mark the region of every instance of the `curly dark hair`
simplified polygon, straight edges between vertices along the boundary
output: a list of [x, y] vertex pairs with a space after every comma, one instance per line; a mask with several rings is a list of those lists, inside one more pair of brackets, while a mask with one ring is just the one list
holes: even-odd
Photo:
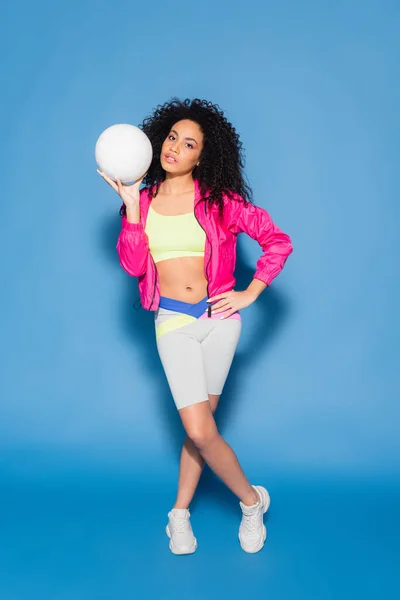
[[[242, 145], [237, 132], [218, 105], [205, 100], [195, 99], [186, 99], [182, 101], [175, 97], [171, 101], [157, 107], [138, 127], [147, 135], [151, 142], [153, 150], [153, 159], [143, 182], [144, 186], [150, 186], [150, 192], [153, 197], [157, 195], [161, 182], [165, 180], [165, 172], [161, 165], [160, 158], [162, 145], [174, 124], [183, 119], [189, 119], [199, 124], [204, 136], [204, 143], [200, 158], [200, 165], [195, 167], [192, 174], [194, 179], [198, 179], [202, 196], [209, 190], [208, 203], [218, 205], [220, 217], [223, 212], [223, 192], [230, 198], [236, 193], [246, 202], [252, 202], [252, 191], [243, 176], [244, 161]], [[125, 204], [120, 209], [120, 215], [126, 214]]]

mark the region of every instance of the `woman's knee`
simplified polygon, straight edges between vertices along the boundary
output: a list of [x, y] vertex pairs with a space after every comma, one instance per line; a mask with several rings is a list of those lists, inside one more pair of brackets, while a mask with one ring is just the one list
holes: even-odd
[[206, 407], [205, 403], [203, 405], [193, 406], [184, 415], [182, 410], [181, 415], [184, 427], [188, 436], [199, 450], [204, 449], [212, 443], [219, 434], [210, 406]]
[[192, 427], [187, 430], [187, 435], [192, 441], [195, 446], [199, 451], [207, 449], [216, 439], [219, 435], [218, 429], [214, 426], [209, 427]]

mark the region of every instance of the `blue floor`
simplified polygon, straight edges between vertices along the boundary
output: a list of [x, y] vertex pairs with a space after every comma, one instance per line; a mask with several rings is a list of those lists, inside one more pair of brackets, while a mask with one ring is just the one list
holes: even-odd
[[68, 600], [179, 599], [249, 598], [251, 593], [270, 600], [390, 599], [400, 597], [396, 569], [399, 565], [399, 520], [400, 490], [398, 484], [387, 482], [339, 480], [326, 481], [297, 478], [271, 477], [267, 485], [271, 495], [271, 508], [265, 520], [268, 531], [267, 543], [259, 553], [250, 556], [241, 550], [237, 536], [241, 513], [236, 498], [206, 469], [191, 508], [193, 528], [199, 544], [195, 555], [177, 556], [170, 553], [165, 532], [166, 515], [174, 498], [174, 487], [163, 484], [157, 490], [151, 473], [148, 481], [132, 476], [73, 475], [43, 476], [39, 479], [8, 476], [1, 484], [0, 600]]

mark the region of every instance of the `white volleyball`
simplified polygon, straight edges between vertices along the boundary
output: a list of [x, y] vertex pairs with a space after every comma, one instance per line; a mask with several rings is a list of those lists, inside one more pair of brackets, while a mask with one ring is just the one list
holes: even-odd
[[146, 173], [152, 161], [153, 153], [151, 142], [145, 133], [137, 127], [129, 124], [116, 124], [109, 127], [103, 131], [96, 142], [95, 151], [95, 157], [98, 168], [115, 181], [117, 177], [124, 183], [136, 181]]

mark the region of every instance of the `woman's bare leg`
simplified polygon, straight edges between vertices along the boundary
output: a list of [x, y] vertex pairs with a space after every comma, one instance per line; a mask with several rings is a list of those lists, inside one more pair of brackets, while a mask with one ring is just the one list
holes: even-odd
[[[186, 432], [199, 454], [212, 470], [245, 505], [253, 505], [259, 501], [259, 496], [246, 477], [233, 450], [222, 437], [218, 431], [209, 401], [204, 401], [180, 409], [179, 413]], [[193, 473], [196, 467], [196, 472], [201, 474], [202, 466], [195, 454], [191, 453]], [[193, 485], [194, 477], [191, 488], [194, 494]]]
[[[188, 508], [193, 498], [199, 482], [204, 465], [204, 460], [190, 438], [186, 435], [181, 453], [177, 497], [173, 508]], [[211, 411], [214, 414], [217, 407], [220, 395], [209, 395], [209, 400]]]

